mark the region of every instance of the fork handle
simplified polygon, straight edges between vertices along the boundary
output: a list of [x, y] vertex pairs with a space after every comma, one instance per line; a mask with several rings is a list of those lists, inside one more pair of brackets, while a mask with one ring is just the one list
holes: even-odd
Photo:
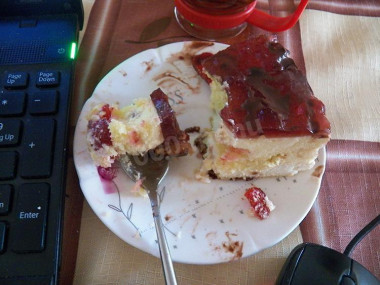
[[159, 249], [160, 252], [163, 269], [165, 280], [167, 285], [177, 285], [177, 283], [174, 269], [167, 242], [166, 243], [166, 238], [162, 221], [160, 217], [160, 215], [153, 215], [156, 230], [157, 234]]

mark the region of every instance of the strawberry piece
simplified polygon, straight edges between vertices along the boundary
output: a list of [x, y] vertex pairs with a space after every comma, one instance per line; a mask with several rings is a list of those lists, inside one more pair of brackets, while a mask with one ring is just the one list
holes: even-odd
[[90, 129], [92, 137], [93, 137], [94, 141], [93, 145], [95, 150], [97, 150], [101, 148], [103, 144], [106, 145], [111, 146], [112, 144], [111, 136], [110, 132], [108, 128], [109, 122], [107, 119], [103, 118], [95, 121], [89, 121], [88, 125], [88, 129]]
[[112, 181], [116, 176], [117, 169], [114, 167], [113, 166], [106, 168], [99, 166], [98, 165], [97, 171], [98, 169], [98, 173], [101, 177], [102, 178], [108, 181]]
[[266, 199], [266, 194], [260, 188], [256, 187], [252, 187], [252, 188], [247, 189], [244, 195], [248, 200], [251, 206], [253, 211], [258, 218], [263, 219], [267, 218], [270, 214], [270, 210], [268, 206], [265, 197]]
[[101, 116], [102, 119], [106, 119], [106, 120], [110, 121], [110, 120], [112, 113], [113, 109], [109, 104], [105, 104], [104, 106], [103, 104], [101, 111], [102, 111]]

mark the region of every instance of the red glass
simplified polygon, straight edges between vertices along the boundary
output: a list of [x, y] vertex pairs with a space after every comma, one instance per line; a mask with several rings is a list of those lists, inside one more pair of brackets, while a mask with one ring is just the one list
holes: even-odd
[[225, 36], [233, 36], [241, 32], [245, 28], [248, 23], [268, 31], [275, 32], [285, 31], [295, 25], [307, 4], [309, 0], [301, 0], [294, 13], [286, 17], [279, 17], [273, 16], [255, 8], [257, 1], [247, 0], [228, 0], [224, 1], [220, 0], [174, 0], [175, 4], [175, 13], [178, 22], [184, 30], [197, 37], [208, 39], [212, 39], [221, 38]]

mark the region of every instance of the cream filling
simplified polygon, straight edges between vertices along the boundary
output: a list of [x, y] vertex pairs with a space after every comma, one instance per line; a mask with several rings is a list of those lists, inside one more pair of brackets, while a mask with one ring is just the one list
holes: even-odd
[[113, 112], [116, 116], [112, 118], [109, 125], [113, 146], [119, 154], [123, 154], [127, 153], [131, 155], [138, 155], [143, 154], [149, 150], [154, 148], [161, 144], [164, 140], [161, 129], [160, 124], [161, 123], [155, 107], [153, 103], [150, 99], [137, 99], [130, 105], [125, 107], [118, 112], [117, 113]]
[[217, 144], [225, 145], [234, 148], [248, 151], [251, 157], [254, 158], [281, 156], [285, 155], [290, 152], [297, 150], [300, 157], [307, 157], [306, 153], [313, 149], [318, 149], [325, 145], [329, 140], [329, 138], [315, 138], [311, 136], [285, 137], [281, 137], [269, 138], [264, 136], [264, 135], [253, 138], [236, 138], [232, 132], [228, 129], [221, 119], [214, 118], [214, 120], [216, 127], [214, 131], [214, 139]]
[[267, 206], [271, 213], [275, 208], [276, 208], [272, 201], [269, 199], [267, 195], [266, 195], [264, 199], [265, 199], [265, 202]]
[[226, 179], [262, 177], [273, 176], [291, 176], [296, 174], [300, 171], [306, 170], [313, 167], [320, 148], [328, 142], [328, 138], [314, 138], [310, 136], [283, 138], [267, 138], [263, 136], [253, 139], [245, 139], [241, 142], [237, 139], [221, 142], [213, 131], [206, 131], [204, 141], [208, 147], [207, 152], [204, 156], [204, 160], [198, 176], [201, 177], [208, 175], [208, 171], [211, 170], [221, 179]]
[[210, 85], [211, 92], [210, 105], [211, 109], [216, 113], [219, 114], [219, 113], [224, 107], [227, 103], [228, 99], [228, 96], [226, 90], [229, 87], [227, 82], [222, 83], [220, 78], [211, 76], [211, 75], [206, 72], [206, 74], [212, 81]]

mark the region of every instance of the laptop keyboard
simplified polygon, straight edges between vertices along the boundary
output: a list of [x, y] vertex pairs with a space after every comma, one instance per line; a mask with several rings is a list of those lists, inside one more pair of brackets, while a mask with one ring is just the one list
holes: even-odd
[[69, 99], [72, 68], [71, 62], [62, 62], [53, 64], [0, 67], [0, 284], [53, 284], [58, 270], [64, 197], [64, 183], [66, 164], [66, 145], [68, 122]]

